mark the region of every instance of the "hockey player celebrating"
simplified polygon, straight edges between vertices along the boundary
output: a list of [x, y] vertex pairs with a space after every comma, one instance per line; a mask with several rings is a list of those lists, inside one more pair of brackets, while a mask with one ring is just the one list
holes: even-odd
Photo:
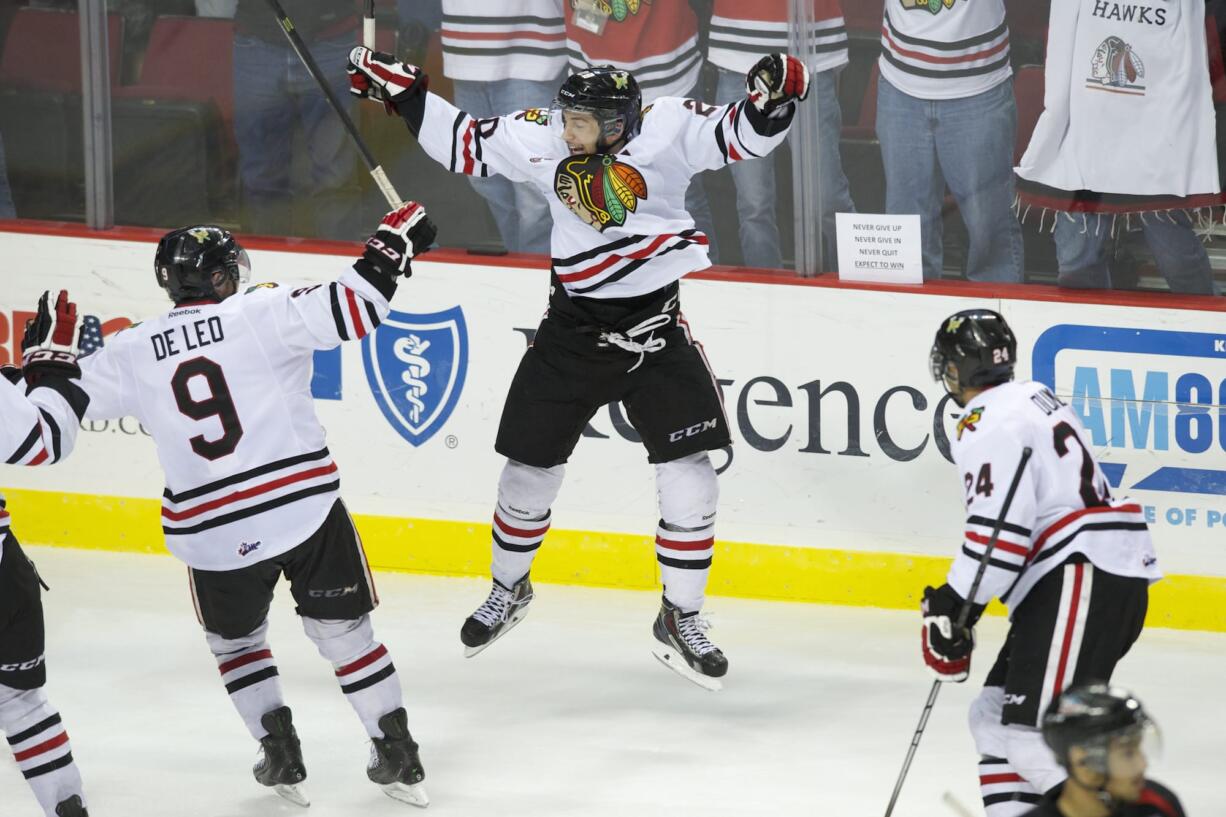
[[[940, 680], [959, 682], [967, 679], [974, 642], [973, 627], [988, 601], [996, 597], [1009, 606], [1012, 628], [970, 712], [970, 726], [980, 755], [981, 789], [987, 817], [1011, 817], [1022, 813], [1066, 776], [1043, 743], [1038, 727], [1049, 702], [1067, 686], [1092, 679], [1109, 680], [1115, 666], [1142, 631], [1150, 583], [1161, 578], [1141, 506], [1114, 497], [1090, 449], [1079, 416], [1040, 382], [1012, 382], [1017, 343], [1002, 315], [975, 308], [955, 314], [941, 323], [930, 355], [931, 372], [963, 410], [951, 445], [966, 505], [965, 539], [943, 586], [924, 590], [923, 656], [928, 666]], [[974, 598], [968, 598], [987, 545], [999, 524], [999, 535]], [[1033, 449], [1011, 504], [1005, 508], [1008, 488], [1026, 447]], [[954, 632], [954, 625], [964, 604], [972, 605], [966, 630]]]
[[[52, 706], [46, 694], [45, 634], [39, 575], [10, 529], [10, 518], [0, 494], [0, 731], [4, 732], [18, 766], [47, 817], [88, 817], [81, 777], [73, 759], [68, 735], [58, 711]], [[47, 292], [40, 299], [35, 317], [27, 326], [22, 342], [23, 367], [0, 366], [0, 459], [11, 465], [37, 466], [54, 464], [71, 453], [88, 399], [76, 382], [81, 374], [73, 347], [77, 308], [62, 290], [52, 310]]]
[[391, 798], [425, 807], [424, 772], [408, 728], [398, 678], [387, 649], [375, 639], [369, 615], [378, 602], [358, 533], [339, 495], [338, 469], [331, 456], [309, 392], [313, 352], [366, 336], [387, 316], [398, 277], [410, 275], [410, 260], [429, 246], [436, 232], [421, 206], [411, 202], [385, 217], [359, 260], [333, 283], [291, 289], [265, 283], [238, 291], [250, 271], [246, 253], [229, 232], [214, 226], [185, 227], [166, 234], [158, 245], [154, 266], [157, 280], [174, 302], [174, 310], [120, 332], [107, 346], [84, 360], [82, 386], [90, 398], [88, 418], [136, 417], [153, 437], [165, 475], [162, 521], [168, 549], [188, 565], [192, 600], [230, 699], [262, 751], [253, 771], [257, 781], [298, 805], [309, 805], [302, 783], [306, 776], [301, 750], [266, 637], [273, 589], [282, 574], [289, 582], [306, 634], [333, 666], [339, 685], [370, 737], [372, 748], [367, 773]]
[[461, 639], [471, 657], [522, 620], [533, 594], [528, 571], [550, 525], [551, 507], [563, 481], [564, 467], [587, 421], [607, 402], [622, 401], [655, 466], [660, 514], [655, 546], [665, 594], [653, 628], [659, 660], [707, 689], [718, 689], [729, 662], [707, 637], [699, 617], [712, 558], [718, 483], [708, 452], [731, 443], [718, 385], [680, 311], [678, 279], [708, 266], [707, 237], [697, 230], [683, 203], [692, 176], [744, 158], [764, 156], [784, 141], [797, 102], [807, 95], [808, 76], [801, 62], [785, 55], [766, 56], [749, 72], [747, 98], [716, 108], [689, 99], [661, 98], [644, 112], [637, 80], [629, 72], [604, 65], [582, 71], [563, 82], [552, 111], [530, 110], [480, 121], [427, 91], [428, 78], [419, 68], [358, 47], [348, 66], [354, 94], [378, 100], [402, 116], [426, 153], [453, 172], [479, 176], [498, 174], [536, 187], [548, 197], [553, 215], [550, 307], [510, 386], [497, 437], [496, 450], [508, 459], [499, 482], [492, 532], [493, 586], [488, 598], [462, 625]]
[[1035, 809], [1026, 813], [1026, 817], [1184, 817], [1184, 811], [1176, 795], [1165, 787], [1145, 777], [1148, 761], [1144, 748], [1144, 738], [1153, 727], [1140, 702], [1128, 692], [1102, 683], [1093, 683], [1069, 688], [1056, 699], [1043, 717], [1042, 734], [1044, 741], [1067, 772], [1068, 779], [1047, 793]]

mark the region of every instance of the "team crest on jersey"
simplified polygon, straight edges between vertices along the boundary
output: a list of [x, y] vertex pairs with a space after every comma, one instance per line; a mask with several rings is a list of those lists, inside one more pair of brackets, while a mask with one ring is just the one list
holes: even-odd
[[514, 116], [515, 119], [521, 120], [543, 126], [548, 126], [550, 122], [550, 114], [548, 110], [539, 108], [534, 108], [521, 111]]
[[1086, 89], [1141, 96], [1145, 95], [1146, 87], [1142, 81], [1146, 75], [1144, 63], [1132, 47], [1117, 36], [1110, 36], [1100, 44], [1095, 51], [1091, 60], [1091, 76], [1086, 79]]
[[651, 5], [652, 0], [590, 0], [586, 4], [578, 0], [571, 0], [572, 9], [576, 9], [583, 5], [594, 5], [602, 13], [610, 17], [617, 22], [623, 22], [631, 15], [637, 15], [642, 7], [646, 5]]
[[935, 15], [943, 9], [951, 9], [955, 4], [957, 0], [900, 0], [902, 7], [906, 10], [917, 10], [922, 11], [926, 10]]
[[249, 286], [245, 291], [246, 295], [261, 289], [273, 289], [278, 288], [278, 284], [274, 282], [264, 282]]
[[983, 407], [977, 407], [969, 410], [962, 416], [957, 425], [956, 429], [957, 439], [961, 440], [964, 431], [969, 431], [973, 432], [977, 430], [977, 424], [982, 421]]
[[561, 161], [555, 175], [555, 191], [561, 201], [584, 222], [602, 232], [609, 227], [624, 225], [629, 214], [636, 211], [639, 200], [648, 198], [647, 184], [638, 170], [607, 155], [596, 154], [566, 158]]
[[468, 359], [468, 339], [462, 307], [456, 307], [429, 315], [391, 311], [376, 331], [362, 340], [362, 354], [367, 378], [381, 412], [394, 429], [414, 446], [421, 446], [444, 425], [457, 404], [464, 385]]

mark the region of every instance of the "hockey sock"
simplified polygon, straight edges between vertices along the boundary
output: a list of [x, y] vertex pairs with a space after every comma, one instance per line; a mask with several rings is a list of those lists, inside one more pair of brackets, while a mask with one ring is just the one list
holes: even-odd
[[397, 673], [386, 647], [375, 640], [369, 614], [358, 619], [334, 620], [302, 618], [304, 629], [323, 657], [331, 662], [342, 692], [358, 716], [370, 737], [375, 738], [385, 737], [377, 722], [382, 716], [402, 707], [402, 694]]
[[206, 632], [206, 639], [217, 661], [222, 680], [233, 704], [254, 738], [258, 740], [266, 736], [267, 731], [260, 722], [264, 714], [285, 704], [277, 667], [266, 641], [268, 623], [266, 619], [256, 630], [246, 636], [235, 639], [226, 639], [215, 633]]
[[560, 488], [564, 474], [564, 466], [559, 465], [549, 468], [530, 466], [509, 459], [500, 476], [498, 498], [492, 525], [492, 576], [502, 585], [509, 588], [529, 573], [536, 554], [550, 526], [551, 518], [550, 508]]
[[75, 794], [85, 803], [80, 774], [71, 754], [71, 745], [60, 715], [50, 704], [43, 689], [22, 690], [0, 685], [0, 728], [5, 734], [19, 769], [27, 781], [47, 817], [55, 817], [56, 805]]
[[1023, 778], [1006, 759], [984, 756], [978, 765], [980, 786], [986, 817], [1017, 817], [1032, 811], [1040, 799], [1040, 793]]
[[714, 547], [714, 524], [718, 492], [717, 476], [706, 451], [671, 462], [656, 464], [658, 497], [661, 515], [656, 534], [656, 552], [666, 599], [684, 612], [694, 612], [702, 608]]

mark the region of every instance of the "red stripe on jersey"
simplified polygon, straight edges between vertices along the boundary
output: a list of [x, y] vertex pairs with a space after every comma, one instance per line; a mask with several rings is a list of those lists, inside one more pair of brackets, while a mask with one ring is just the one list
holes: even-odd
[[530, 529], [526, 528], [517, 528], [510, 525], [505, 522], [495, 513], [494, 519], [494, 523], [497, 528], [507, 535], [515, 537], [528, 538], [534, 538], [544, 536], [550, 528], [550, 524], [548, 522], [542, 527]]
[[695, 551], [706, 550], [712, 548], [714, 543], [713, 536], [702, 540], [694, 541], [680, 541], [667, 539], [657, 536], [656, 543], [659, 547], [666, 549], [680, 551]]
[[[1024, 557], [1028, 557], [1030, 551], [1029, 547], [1010, 543], [998, 538], [994, 549], [996, 549]], [[984, 536], [968, 530], [964, 533], [967, 540], [986, 546], [990, 540], [990, 537]]]
[[347, 665], [340, 667], [335, 672], [335, 676], [340, 677], [350, 674], [368, 666], [386, 655], [387, 651], [384, 645], [380, 644], [378, 647], [362, 657]]
[[1074, 570], [1074, 581], [1071, 593], [1069, 609], [1061, 649], [1061, 653], [1053, 686], [1053, 697], [1060, 695], [1064, 688], [1063, 683], [1068, 667], [1068, 660], [1080, 602], [1080, 595], [1083, 582], [1085, 563], [1077, 563]]
[[49, 459], [48, 453], [44, 447], [36, 457], [24, 464], [27, 466], [37, 466]]
[[293, 483], [331, 474], [337, 471], [336, 463], [331, 464], [293, 474], [214, 500], [184, 511], [174, 511], [163, 507], [162, 517], [171, 521], [179, 521], [196, 516], [219, 507], [259, 495]]
[[1110, 513], [1134, 513], [1139, 514], [1143, 511], [1138, 504], [1128, 504], [1120, 506], [1100, 506], [1082, 509], [1071, 513], [1065, 516], [1048, 526], [1036, 540], [1028, 557], [1032, 558], [1040, 552], [1047, 542], [1054, 534], [1076, 521], [1087, 515]]
[[1004, 783], [1017, 783], [1024, 782], [1024, 779], [1019, 775], [1015, 773], [1001, 773], [999, 774], [980, 775], [979, 779], [981, 785], [988, 785]]
[[893, 40], [887, 27], [883, 26], [882, 31], [883, 37], [887, 41], [891, 51], [903, 56], [932, 64], [948, 65], [976, 61], [994, 56], [1009, 46], [1009, 41], [1007, 37], [995, 46], [982, 51], [953, 57], [939, 57], [920, 52], [903, 49]]
[[344, 287], [350, 314], [355, 333], [355, 339], [361, 339], [369, 332], [362, 321], [354, 290]]
[[66, 732], [61, 732], [60, 734], [44, 742], [14, 754], [15, 760], [21, 762], [54, 749], [67, 743], [69, 739]]
[[[566, 284], [589, 279], [619, 262], [623, 260], [637, 260], [649, 257], [655, 253], [664, 242], [678, 237], [677, 233], [658, 236], [646, 247], [628, 255], [612, 255], [595, 266], [574, 272], [558, 274], [559, 280]], [[705, 235], [696, 233], [686, 239], [699, 244], [707, 244], [708, 240]]]
[[4, 510], [0, 510], [0, 520], [5, 520], [10, 518], [10, 513]]
[[441, 32], [442, 37], [469, 40], [491, 40], [528, 39], [543, 41], [562, 41], [566, 39], [564, 31], [553, 33], [546, 33], [523, 30], [517, 30], [486, 32], [460, 31], [444, 27]]
[[1171, 802], [1153, 789], [1147, 786], [1142, 792], [1140, 797], [1138, 803], [1157, 807], [1163, 815], [1170, 817], [1182, 817], [1183, 812], [1175, 807]]
[[464, 164], [463, 173], [467, 175], [472, 175], [475, 165], [475, 161], [472, 155], [471, 146], [476, 126], [475, 120], [468, 125], [465, 131], [463, 142], [463, 150]]
[[226, 662], [219, 665], [219, 670], [220, 674], [224, 675], [234, 670], [261, 660], [272, 660], [272, 654], [269, 648], [248, 653]]

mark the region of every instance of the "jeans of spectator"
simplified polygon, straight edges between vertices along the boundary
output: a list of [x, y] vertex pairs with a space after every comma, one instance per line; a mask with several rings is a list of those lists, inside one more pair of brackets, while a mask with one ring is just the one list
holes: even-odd
[[[1142, 233], [1160, 271], [1172, 292], [1187, 294], [1218, 294], [1208, 254], [1199, 236], [1194, 232], [1189, 215], [1180, 211], [1158, 214], [1147, 214], [1143, 220], [1133, 215], [1133, 224], [1140, 222]], [[1054, 234], [1057, 253], [1059, 286], [1074, 288], [1112, 288], [1108, 251], [1113, 217], [1103, 217], [1059, 214]]]
[[920, 215], [924, 278], [939, 278], [943, 269], [943, 234], [942, 211], [946, 184], [953, 195], [969, 235], [967, 277], [972, 281], [1021, 282], [1023, 269], [1023, 244], [1020, 224], [1013, 212], [1015, 190], [1013, 172], [1017, 114], [1012, 81], [1004, 82], [986, 92], [962, 99], [928, 100], [908, 96], [882, 78], [879, 84], [876, 129], [881, 146], [887, 189], [887, 213]]
[[[837, 69], [813, 74], [810, 100], [800, 107], [800, 111], [815, 111], [818, 122], [819, 172], [818, 186], [824, 269], [837, 271], [836, 212], [855, 212], [840, 154], [842, 114], [837, 97]], [[733, 163], [730, 168], [736, 190], [740, 241], [745, 266], [777, 269], [782, 266], [773, 156]], [[722, 105], [737, 101], [746, 95], [745, 75], [719, 68], [716, 103]]]
[[[296, 230], [293, 215], [296, 205], [307, 205], [313, 215], [313, 229], [309, 222], [297, 228], [297, 233], [339, 239], [354, 239], [362, 226], [354, 221], [361, 196], [355, 178], [356, 154], [336, 113], [288, 43], [275, 45], [253, 37], [236, 36], [234, 41], [235, 131], [247, 231], [271, 234], [293, 234]], [[344, 65], [357, 35], [350, 33], [307, 45], [318, 64], [326, 68]], [[296, 132], [300, 132], [310, 178], [292, 179], [293, 151]], [[339, 100], [349, 100], [347, 78], [342, 70], [325, 71]]]
[[[500, 175], [487, 178], [469, 177], [471, 185], [486, 201], [500, 232], [504, 245], [509, 252], [549, 254], [552, 223], [548, 203], [541, 193], [529, 185], [514, 183]], [[486, 82], [454, 80], [454, 100], [457, 107], [475, 117], [482, 118], [498, 116], [530, 108], [549, 108], [562, 81], [560, 76], [556, 81], [539, 81], [508, 79]]]
[[7, 175], [7, 166], [4, 153], [3, 141], [0, 138], [0, 218], [16, 218], [16, 212]]

